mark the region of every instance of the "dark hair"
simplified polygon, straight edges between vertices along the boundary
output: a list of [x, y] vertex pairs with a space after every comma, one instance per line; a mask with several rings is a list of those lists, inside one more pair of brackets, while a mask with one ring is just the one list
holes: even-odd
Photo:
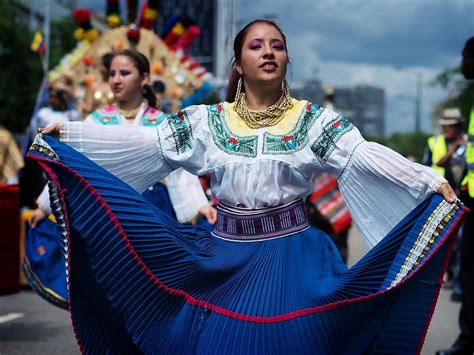
[[472, 37], [467, 40], [463, 49], [462, 54], [461, 71], [465, 78], [469, 80], [470, 80], [474, 79], [474, 37]]
[[[147, 57], [143, 54], [137, 51], [130, 49], [125, 49], [115, 53], [111, 59], [111, 63], [114, 58], [119, 56], [123, 56], [127, 57], [131, 60], [141, 76], [143, 76], [146, 74], [150, 75], [150, 65]], [[157, 108], [157, 100], [154, 92], [152, 88], [148, 83], [143, 88], [143, 94], [144, 98], [148, 101], [148, 105], [154, 108]]]
[[106, 81], [108, 80], [109, 73], [112, 60], [114, 56], [112, 53], [105, 53], [101, 58], [101, 63], [104, 68], [105, 68], [105, 72], [102, 72], [102, 68], [101, 71], [101, 75], [103, 76], [103, 80]]
[[58, 88], [53, 85], [49, 85], [48, 87], [48, 91], [49, 95], [52, 95], [56, 97], [60, 102], [60, 107], [56, 108], [62, 111], [66, 110], [67, 109], [68, 101], [67, 94], [65, 90], [61, 88]]
[[238, 81], [240, 76], [235, 67], [235, 65], [241, 61], [242, 48], [244, 44], [245, 38], [249, 31], [251, 27], [257, 24], [266, 24], [272, 26], [278, 30], [282, 37], [286, 48], [287, 48], [286, 41], [286, 37], [278, 25], [274, 21], [265, 19], [256, 19], [245, 25], [235, 37], [233, 46], [234, 56], [231, 63], [231, 71], [228, 79], [228, 83], [226, 97], [226, 102], [233, 102], [236, 94]]

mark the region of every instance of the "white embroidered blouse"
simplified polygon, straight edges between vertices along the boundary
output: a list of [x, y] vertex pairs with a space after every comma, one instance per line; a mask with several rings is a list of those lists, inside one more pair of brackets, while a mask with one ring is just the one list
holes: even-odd
[[444, 179], [430, 168], [411, 162], [395, 152], [381, 145], [365, 141], [357, 129], [348, 121], [336, 113], [304, 101], [293, 100], [293, 107], [285, 113], [284, 119], [276, 126], [251, 130], [238, 116], [230, 103], [192, 106], [168, 117], [154, 130], [136, 128], [132, 130], [119, 127], [99, 130], [87, 125], [75, 123], [66, 123], [61, 136], [63, 140], [140, 191], [145, 189], [174, 170], [181, 167], [194, 174], [211, 173], [211, 189], [220, 200], [228, 204], [254, 208], [284, 204], [310, 195], [314, 173], [329, 171], [338, 177], [340, 189], [356, 223], [369, 246], [374, 246], [378, 241], [422, 200], [437, 189]]
[[[198, 215], [199, 209], [209, 203], [198, 178], [183, 169], [177, 169], [163, 179], [166, 185], [178, 221], [185, 223], [192, 222], [194, 218]], [[159, 110], [151, 107], [143, 102], [135, 119], [129, 122], [117, 109], [115, 105], [107, 105], [93, 112], [87, 116], [84, 122], [96, 126], [123, 126], [127, 127], [136, 126], [146, 127], [152, 129], [160, 125], [167, 115]], [[46, 185], [37, 200], [38, 207], [42, 209], [47, 213], [51, 213], [48, 189]], [[137, 159], [141, 156], [137, 155]]]

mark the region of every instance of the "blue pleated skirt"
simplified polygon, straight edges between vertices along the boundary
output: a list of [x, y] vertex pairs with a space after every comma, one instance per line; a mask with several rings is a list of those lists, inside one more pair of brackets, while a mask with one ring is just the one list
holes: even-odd
[[29, 156], [39, 161], [53, 182], [53, 193], [60, 201], [56, 209], [56, 218], [66, 237], [70, 309], [77, 340], [82, 351], [88, 354], [118, 353], [237, 354], [307, 354], [416, 353], [420, 351], [433, 312], [449, 253], [465, 211], [461, 206], [449, 205], [438, 194], [426, 199], [389, 232], [387, 236], [350, 269], [345, 266], [329, 237], [317, 229], [310, 228], [296, 234], [258, 242], [236, 242], [218, 238], [203, 227], [182, 225], [152, 206], [129, 186], [66, 145], [50, 137], [33, 143]]
[[[63, 250], [65, 247], [64, 241], [61, 237], [55, 223], [47, 218], [39, 223], [36, 228], [29, 228], [25, 240], [25, 252], [22, 267], [25, 276], [31, 288], [40, 296], [52, 304], [64, 309], [68, 309], [68, 296], [66, 282], [66, 270], [64, 254]], [[176, 217], [166, 186], [161, 183], [156, 183], [153, 187], [147, 190], [143, 193], [143, 197], [155, 207], [159, 209], [165, 214], [175, 219]]]

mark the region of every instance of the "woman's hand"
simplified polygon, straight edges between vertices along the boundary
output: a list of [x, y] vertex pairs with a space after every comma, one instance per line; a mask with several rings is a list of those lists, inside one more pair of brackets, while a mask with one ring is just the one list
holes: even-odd
[[447, 181], [441, 184], [437, 191], [439, 194], [443, 195], [444, 198], [447, 202], [452, 203], [453, 203], [458, 199], [454, 191]]
[[59, 138], [62, 126], [60, 123], [54, 123], [54, 124], [46, 128], [38, 128], [38, 133], [44, 134], [51, 135], [57, 138]]
[[28, 222], [31, 228], [36, 228], [37, 225], [44, 219], [49, 215], [42, 209], [40, 208], [36, 208], [31, 214], [28, 220]]
[[217, 210], [213, 207], [210, 205], [204, 205], [199, 209], [199, 213], [211, 224], [215, 224], [216, 220], [217, 220]]

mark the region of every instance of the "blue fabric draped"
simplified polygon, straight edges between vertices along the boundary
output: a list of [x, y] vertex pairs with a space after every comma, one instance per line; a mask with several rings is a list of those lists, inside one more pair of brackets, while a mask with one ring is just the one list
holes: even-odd
[[65, 260], [61, 249], [63, 245], [55, 224], [50, 219], [45, 219], [38, 224], [36, 228], [30, 228], [26, 236], [25, 243], [25, 254], [23, 262], [23, 270], [29, 284], [40, 296], [57, 306], [66, 309], [68, 308], [68, 301], [65, 268]]
[[[350, 269], [344, 265], [335, 246], [327, 235], [314, 228], [289, 236], [260, 242], [239, 243], [216, 238], [203, 227], [182, 225], [151, 205], [128, 185], [66, 145], [50, 137], [45, 137], [48, 147], [32, 147], [29, 156], [39, 161], [57, 187], [60, 203], [57, 218], [68, 237], [69, 295], [73, 323], [79, 345], [85, 354], [108, 353], [285, 354], [298, 352], [304, 354], [417, 353], [421, 348], [434, 308], [447, 258], [464, 213], [463, 208], [454, 209], [440, 221], [435, 218], [443, 203], [442, 196], [434, 195], [424, 201], [391, 230], [385, 238]], [[435, 228], [422, 252], [416, 251], [420, 238], [435, 221]], [[398, 281], [399, 274], [414, 256], [416, 265]]]

